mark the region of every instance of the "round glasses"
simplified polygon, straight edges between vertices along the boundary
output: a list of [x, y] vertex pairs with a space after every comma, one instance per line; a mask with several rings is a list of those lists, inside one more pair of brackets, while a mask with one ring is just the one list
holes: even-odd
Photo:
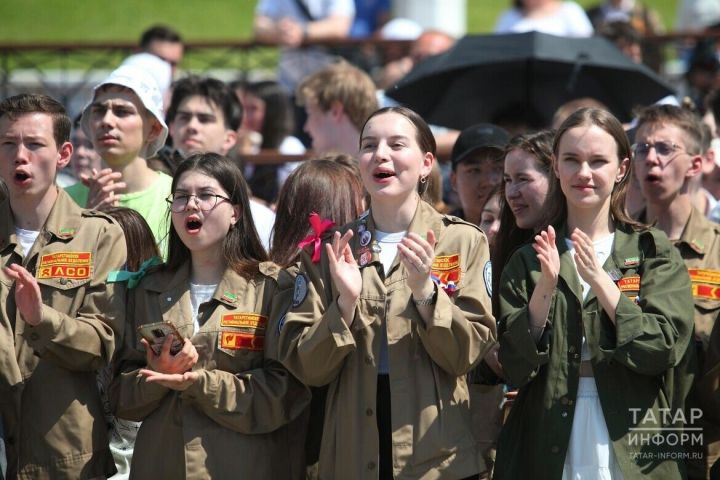
[[675, 152], [684, 151], [680, 145], [669, 142], [658, 141], [653, 143], [640, 143], [636, 144], [632, 147], [635, 158], [639, 160], [644, 160], [647, 156], [652, 148], [654, 148], [658, 158], [662, 159], [666, 159], [673, 155]]
[[206, 212], [214, 209], [220, 200], [224, 200], [230, 202], [230, 199], [221, 195], [210, 193], [202, 193], [198, 194], [172, 194], [165, 199], [170, 206], [171, 211], [175, 213], [180, 213], [186, 210], [190, 198], [193, 197], [196, 205], [199, 210]]

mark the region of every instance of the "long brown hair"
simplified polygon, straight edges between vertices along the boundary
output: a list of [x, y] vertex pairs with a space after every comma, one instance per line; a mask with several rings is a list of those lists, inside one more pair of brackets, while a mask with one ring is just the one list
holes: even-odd
[[308, 219], [312, 212], [316, 212], [323, 219], [329, 219], [339, 226], [350, 222], [359, 216], [363, 209], [364, 190], [358, 169], [351, 157], [347, 155], [338, 155], [304, 162], [288, 177], [280, 193], [277, 205], [270, 254], [270, 259], [283, 267], [290, 265], [298, 254], [298, 243], [306, 236], [312, 232]]
[[[495, 237], [494, 244], [491, 250], [491, 258], [493, 266], [492, 285], [492, 293], [493, 309], [495, 313], [499, 313], [498, 306], [499, 297], [498, 296], [501, 272], [510, 257], [517, 248], [531, 240], [536, 233], [536, 229], [523, 229], [518, 226], [514, 215], [506, 200], [505, 193], [505, 180], [500, 184], [500, 227]], [[554, 130], [544, 130], [533, 133], [519, 134], [510, 139], [505, 149], [505, 156], [514, 150], [521, 150], [531, 155], [535, 158], [538, 170], [544, 173], [548, 180], [549, 189], [555, 183], [557, 183], [557, 179], [552, 170], [552, 142], [555, 134]]]
[[[227, 157], [213, 153], [201, 153], [190, 156], [180, 163], [173, 178], [171, 191], [174, 195], [180, 177], [185, 173], [191, 171], [197, 171], [217, 180], [228, 195], [231, 204], [240, 208], [240, 214], [238, 222], [228, 231], [222, 246], [222, 253], [227, 266], [246, 278], [251, 278], [256, 275], [259, 262], [266, 261], [268, 257], [260, 240], [253, 221], [250, 209], [248, 193], [249, 189], [239, 168]], [[191, 253], [180, 238], [169, 218], [171, 214], [168, 208], [168, 222], [170, 226], [168, 248], [167, 268], [175, 270], [191, 258]]]
[[[615, 139], [618, 163], [628, 158], [628, 168], [623, 178], [614, 185], [610, 200], [610, 214], [613, 222], [626, 224], [635, 229], [645, 229], [645, 225], [631, 218], [625, 208], [625, 199], [630, 179], [633, 174], [632, 161], [632, 149], [628, 138], [620, 122], [612, 114], [605, 110], [596, 108], [582, 108], [570, 115], [559, 127], [553, 142], [553, 162], [557, 162], [560, 141], [565, 133], [571, 129], [582, 126], [594, 125], [600, 128]], [[567, 220], [567, 203], [566, 198], [560, 187], [559, 182], [555, 182], [551, 187], [546, 204], [548, 208], [544, 223], [544, 227], [551, 225], [557, 228]]]
[[136, 210], [124, 207], [110, 207], [104, 211], [116, 220], [123, 230], [127, 246], [127, 252], [126, 269], [130, 271], [137, 271], [143, 262], [154, 256], [159, 256], [161, 255], [153, 235], [152, 231], [146, 221]]

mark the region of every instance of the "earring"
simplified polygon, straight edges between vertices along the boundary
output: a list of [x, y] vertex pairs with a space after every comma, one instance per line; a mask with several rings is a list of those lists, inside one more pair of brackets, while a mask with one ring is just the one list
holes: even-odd
[[427, 181], [427, 177], [421, 177], [420, 182], [421, 184], [425, 184]]

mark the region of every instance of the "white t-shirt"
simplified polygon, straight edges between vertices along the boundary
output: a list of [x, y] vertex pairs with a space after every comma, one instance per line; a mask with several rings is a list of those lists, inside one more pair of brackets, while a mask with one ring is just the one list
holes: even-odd
[[30, 252], [34, 243], [38, 236], [40, 232], [36, 231], [28, 230], [17, 227], [16, 226], [15, 231], [18, 241], [22, 248], [24, 256], [27, 256]]
[[274, 224], [276, 214], [270, 209], [264, 205], [250, 198], [250, 209], [254, 224], [264, 248], [269, 251], [270, 247], [272, 231]]
[[[380, 260], [383, 266], [385, 275], [388, 274], [397, 254], [398, 246], [399, 242], [406, 236], [406, 231], [388, 233], [377, 230], [375, 232], [377, 242], [381, 249], [379, 253]], [[378, 366], [378, 374], [389, 374], [389, 357], [387, 331], [387, 325], [383, 324], [381, 331], [381, 339], [380, 352]]]
[[192, 305], [194, 328], [194, 333], [198, 332], [200, 328], [198, 314], [199, 316], [199, 306], [211, 299], [217, 287], [217, 284], [211, 284], [207, 285], [190, 283], [191, 305]]
[[591, 37], [594, 32], [591, 22], [580, 5], [572, 1], [564, 1], [554, 15], [535, 18], [525, 18], [521, 11], [515, 8], [507, 10], [501, 15], [495, 27], [495, 33], [520, 33], [533, 31], [560, 36], [577, 37]]
[[[299, 139], [293, 136], [288, 136], [283, 140], [278, 149], [279, 153], [283, 155], [300, 155], [306, 153], [306, 148]], [[295, 169], [299, 167], [302, 162], [298, 161], [296, 162], [287, 162], [279, 166], [277, 173], [278, 189], [281, 189], [287, 178]]]

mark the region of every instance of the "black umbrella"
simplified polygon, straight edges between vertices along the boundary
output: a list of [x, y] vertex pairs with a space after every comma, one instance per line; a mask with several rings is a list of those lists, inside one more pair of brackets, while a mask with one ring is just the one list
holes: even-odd
[[533, 108], [547, 124], [558, 107], [567, 101], [583, 97], [592, 97], [602, 102], [622, 121], [630, 121], [635, 106], [651, 104], [674, 92], [673, 88], [647, 67], [633, 62], [611, 43], [602, 37], [580, 38], [559, 37], [535, 32], [517, 34], [464, 36], [451, 49], [419, 64], [387, 92], [390, 97], [415, 110], [431, 123], [461, 129], [477, 123], [493, 121], [504, 112], [511, 110], [530, 112]]

